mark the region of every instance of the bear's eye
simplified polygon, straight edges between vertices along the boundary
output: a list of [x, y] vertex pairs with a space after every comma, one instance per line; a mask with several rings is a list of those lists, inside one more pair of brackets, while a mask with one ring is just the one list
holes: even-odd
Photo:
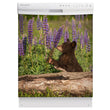
[[66, 42], [64, 45], [63, 43], [63, 47], [66, 47], [67, 46]]

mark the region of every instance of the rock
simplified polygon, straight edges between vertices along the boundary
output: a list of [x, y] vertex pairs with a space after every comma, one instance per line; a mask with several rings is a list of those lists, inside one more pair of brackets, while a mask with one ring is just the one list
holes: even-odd
[[19, 90], [28, 91], [33, 90], [33, 89], [38, 91], [39, 92], [45, 92], [47, 88], [48, 88], [54, 92], [57, 92], [61, 94], [66, 91], [67, 92], [73, 95], [74, 96], [84, 95], [87, 92], [91, 94], [93, 91], [93, 84], [92, 73], [90, 72], [61, 72], [59, 73], [52, 73], [37, 75], [27, 75], [19, 76], [18, 83], [19, 81], [18, 86]]

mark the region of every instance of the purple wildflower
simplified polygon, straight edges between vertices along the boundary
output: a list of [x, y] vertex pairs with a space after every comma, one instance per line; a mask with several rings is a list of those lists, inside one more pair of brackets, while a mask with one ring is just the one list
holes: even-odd
[[39, 44], [43, 44], [41, 42], [42, 35], [40, 33]]
[[46, 45], [49, 49], [50, 38], [50, 35], [48, 34], [46, 37]]
[[76, 34], [76, 26], [75, 21], [76, 20], [72, 19], [72, 32], [73, 42], [75, 40]]
[[80, 34], [78, 29], [77, 35], [77, 39], [79, 39]]
[[24, 53], [26, 53], [26, 49], [27, 41], [27, 37], [23, 37], [23, 42], [22, 40], [23, 43]]
[[46, 43], [47, 47], [51, 49], [52, 48], [51, 45], [52, 33], [51, 29], [46, 37]]
[[[78, 39], [76, 31], [76, 28], [75, 30], [75, 38], [74, 36], [73, 41], [75, 41], [77, 44], [77, 39]], [[77, 50], [77, 46], [76, 44], [76, 48]]]
[[41, 44], [41, 40], [39, 40], [39, 44]]
[[20, 38], [18, 41], [18, 52], [20, 56], [23, 56], [24, 54], [23, 42]]
[[23, 34], [23, 15], [19, 15], [19, 29], [21, 34]]
[[28, 23], [28, 43], [32, 45], [33, 32], [33, 20], [31, 18]]
[[89, 42], [86, 47], [86, 52], [90, 52], [91, 46]]
[[67, 42], [67, 39], [69, 39], [69, 33], [67, 29], [65, 31], [64, 38], [64, 42]]
[[84, 42], [87, 46], [88, 41], [88, 37], [87, 28], [84, 33]]
[[90, 71], [93, 72], [93, 66], [90, 66]]
[[23, 22], [24, 26], [24, 32], [26, 35], [27, 31], [27, 26], [28, 28], [27, 23], [27, 16], [25, 16], [24, 19], [24, 24]]
[[53, 37], [53, 42], [55, 42], [56, 34], [57, 34], [57, 30], [55, 29], [54, 28]]
[[57, 32], [54, 43], [54, 47], [56, 48], [59, 42], [59, 40], [60, 40], [63, 33], [63, 30], [64, 26], [62, 26], [62, 28], [61, 26]]
[[[78, 36], [80, 35], [76, 33], [76, 30], [75, 32], [75, 38], [72, 40], [75, 41], [77, 44], [77, 40], [80, 38]], [[77, 50], [77, 46], [76, 44], [76, 48]]]
[[89, 40], [89, 38], [86, 46], [86, 52], [90, 52], [91, 46]]
[[80, 43], [81, 44], [81, 48], [85, 47], [84, 46], [83, 35], [81, 31]]
[[42, 25], [43, 31], [44, 36], [47, 36], [48, 35], [49, 27], [48, 23], [47, 18], [45, 15], [43, 18], [43, 25], [42, 23], [43, 27]]
[[53, 42], [54, 36], [52, 34], [51, 38], [51, 42]]
[[84, 21], [84, 15], [82, 15], [82, 21]]
[[39, 43], [39, 44], [43, 45], [44, 44], [42, 38], [42, 34], [40, 34]]
[[41, 22], [38, 14], [37, 21], [37, 30], [40, 30], [42, 27], [42, 22]]

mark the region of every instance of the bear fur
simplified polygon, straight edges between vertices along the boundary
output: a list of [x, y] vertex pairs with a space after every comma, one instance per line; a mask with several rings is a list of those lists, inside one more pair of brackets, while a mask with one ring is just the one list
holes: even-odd
[[75, 52], [76, 42], [75, 41], [71, 42], [70, 43], [69, 39], [66, 40], [68, 41], [59, 46], [57, 46], [57, 49], [62, 52], [62, 53], [59, 58], [59, 60], [55, 60], [51, 58], [48, 59], [48, 63], [49, 63], [53, 65], [57, 68], [61, 68], [68, 72], [83, 72], [83, 70], [79, 63], [78, 62], [75, 56]]

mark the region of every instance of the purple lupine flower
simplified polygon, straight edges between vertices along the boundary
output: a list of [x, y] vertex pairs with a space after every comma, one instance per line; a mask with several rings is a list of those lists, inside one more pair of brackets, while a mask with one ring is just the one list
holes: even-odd
[[90, 66], [90, 71], [93, 72], [93, 66]]
[[40, 33], [39, 44], [43, 45], [42, 40], [42, 33], [41, 35]]
[[27, 37], [23, 37], [23, 42], [22, 40], [23, 43], [24, 53], [26, 53], [26, 49], [27, 41]]
[[90, 52], [91, 46], [89, 42], [86, 47], [86, 52]]
[[77, 35], [77, 39], [79, 39], [80, 34], [78, 29]]
[[37, 21], [37, 30], [40, 30], [42, 27], [42, 22], [41, 22], [38, 14]]
[[64, 38], [64, 42], [67, 42], [67, 39], [69, 39], [69, 33], [67, 29], [65, 31]]
[[42, 25], [43, 31], [44, 36], [47, 36], [48, 35], [49, 27], [48, 23], [47, 18], [45, 15], [43, 18], [43, 25], [42, 23], [43, 27]]
[[59, 42], [59, 40], [60, 40], [63, 33], [64, 26], [62, 26], [62, 28], [61, 26], [57, 32], [54, 43], [54, 47], [56, 48]]
[[41, 44], [41, 39], [42, 37], [40, 33], [39, 44]]
[[50, 38], [49, 33], [46, 37], [46, 44], [47, 48], [49, 48]]
[[55, 42], [56, 34], [57, 34], [57, 30], [55, 29], [54, 28], [53, 35], [53, 42]]
[[83, 35], [82, 31], [81, 33], [80, 42], [81, 48], [85, 47], [84, 46]]
[[75, 39], [76, 36], [76, 26], [75, 21], [76, 20], [72, 19], [72, 34], [73, 42], [76, 38]]
[[81, 22], [79, 20], [78, 28], [81, 29]]
[[76, 35], [76, 31], [75, 27], [72, 34], [73, 38], [73, 41], [76, 40], [77, 34]]
[[44, 44], [40, 41], [42, 40], [39, 40], [39, 44], [43, 45]]
[[87, 46], [88, 41], [88, 37], [87, 28], [84, 33], [84, 42]]
[[46, 43], [47, 47], [51, 49], [51, 47], [52, 49], [51, 44], [52, 33], [51, 29], [46, 37]]
[[23, 34], [23, 15], [20, 14], [19, 17], [19, 29], [21, 34]]
[[39, 40], [39, 44], [41, 44], [41, 40]]
[[20, 56], [23, 56], [24, 54], [23, 42], [20, 38], [18, 41], [18, 52]]
[[25, 35], [27, 32], [27, 26], [28, 28], [27, 23], [27, 16], [25, 16], [24, 19], [23, 23], [24, 21], [23, 25], [24, 23], [24, 30], [23, 28]]
[[50, 39], [50, 30], [48, 30], [48, 32], [46, 34], [46, 43], [47, 47], [49, 47]]
[[[74, 36], [76, 37], [73, 37], [73, 42], [74, 40], [77, 44], [77, 39], [78, 39], [76, 31], [76, 29], [74, 30], [75, 32], [74, 31], [75, 35]], [[76, 44], [76, 48], [77, 50], [77, 46]]]
[[[73, 38], [73, 41], [76, 41], [77, 44], [77, 40], [79, 39], [79, 33], [77, 34], [76, 32], [76, 36], [74, 40]], [[76, 48], [77, 50], [77, 46], [76, 44]], [[78, 30], [78, 32], [79, 32], [79, 31]]]
[[33, 32], [33, 20], [31, 18], [28, 23], [28, 43], [32, 45]]
[[86, 52], [90, 52], [91, 46], [89, 40], [89, 38], [86, 46]]
[[84, 21], [84, 15], [82, 15], [82, 21]]
[[52, 34], [51, 38], [51, 42], [53, 42], [54, 36]]

